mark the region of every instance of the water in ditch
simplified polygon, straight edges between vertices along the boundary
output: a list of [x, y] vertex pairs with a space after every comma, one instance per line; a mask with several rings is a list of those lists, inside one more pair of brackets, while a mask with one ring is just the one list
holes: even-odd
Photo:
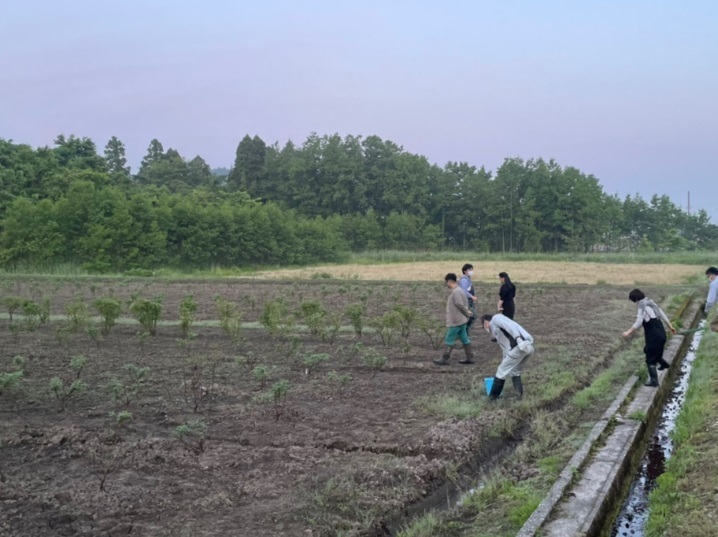
[[[642, 537], [649, 510], [648, 497], [655, 486], [657, 478], [664, 472], [665, 464], [673, 449], [671, 434], [675, 427], [675, 421], [685, 400], [685, 394], [696, 351], [701, 339], [702, 331], [697, 331], [694, 335], [691, 345], [682, 363], [681, 368], [674, 382], [673, 388], [661, 415], [650, 438], [649, 443], [641, 459], [637, 473], [630, 487], [628, 496], [621, 509], [611, 532], [611, 537]], [[705, 321], [698, 328], [704, 328]]]

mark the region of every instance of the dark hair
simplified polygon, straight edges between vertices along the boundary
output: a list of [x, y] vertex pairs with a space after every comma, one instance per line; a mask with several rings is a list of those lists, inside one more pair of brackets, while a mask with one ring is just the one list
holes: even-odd
[[450, 281], [457, 282], [457, 278], [456, 274], [452, 273], [447, 273], [444, 279], [445, 283], [446, 282]]
[[465, 264], [464, 264], [461, 270], [462, 270], [462, 274], [465, 274], [466, 272], [467, 271], [474, 268], [472, 264], [467, 263]]
[[486, 322], [486, 321], [490, 322], [492, 319], [493, 315], [491, 314], [483, 314], [481, 318], [482, 322]]
[[706, 275], [718, 275], [718, 268], [711, 266], [706, 271]]
[[632, 290], [629, 294], [629, 300], [630, 300], [635, 303], [645, 298], [645, 294], [639, 289], [638, 290], [637, 288]]
[[505, 282], [510, 284], [512, 283], [508, 274], [509, 273], [504, 272], [500, 272], [498, 276], [501, 278], [504, 278]]

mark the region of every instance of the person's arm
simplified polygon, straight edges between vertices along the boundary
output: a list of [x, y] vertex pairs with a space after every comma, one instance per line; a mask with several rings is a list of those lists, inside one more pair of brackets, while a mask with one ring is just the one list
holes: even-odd
[[469, 291], [469, 290], [471, 286], [471, 282], [468, 278], [462, 277], [459, 281], [459, 287], [463, 290], [464, 294], [467, 298], [468, 299], [476, 300], [476, 297], [472, 295]]
[[653, 307], [657, 314], [668, 326], [671, 332], [674, 334], [676, 333], [676, 329], [673, 326], [670, 320], [665, 313], [655, 302], [651, 302], [651, 306]]
[[457, 294], [453, 294], [453, 304], [465, 317], [469, 318], [473, 316], [473, 314], [464, 303], [461, 299], [461, 296]]
[[636, 321], [627, 331], [623, 332], [623, 337], [628, 337], [630, 336], [639, 329], [643, 321], [644, 309], [643, 305], [639, 305], [637, 313]]

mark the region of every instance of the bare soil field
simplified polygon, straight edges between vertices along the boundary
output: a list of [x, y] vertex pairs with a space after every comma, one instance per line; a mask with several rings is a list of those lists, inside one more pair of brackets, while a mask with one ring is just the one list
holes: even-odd
[[[474, 281], [494, 283], [498, 281], [498, 273], [504, 271], [509, 273], [513, 281], [528, 283], [601, 284], [609, 283], [616, 285], [665, 285], [682, 284], [697, 276], [703, 276], [705, 270], [704, 266], [677, 264], [618, 264], [581, 262], [577, 263], [545, 261], [513, 261], [509, 262], [489, 261], [469, 261], [475, 268]], [[274, 279], [296, 278], [303, 279], [329, 274], [336, 278], [368, 280], [441, 281], [446, 273], [453, 272], [460, 275], [461, 262], [420, 262], [418, 263], [397, 263], [378, 265], [329, 265], [298, 269], [281, 269], [258, 273], [255, 277]]]
[[[483, 378], [494, 374], [501, 352], [478, 327], [472, 329], [477, 364], [440, 368], [430, 363], [438, 354], [431, 337], [440, 337], [446, 291], [441, 283], [401, 282], [248, 280], [212, 281], [18, 279], [5, 282], [3, 295], [51, 301], [52, 321], [29, 331], [21, 318], [0, 320], [0, 374], [23, 370], [21, 381], [0, 391], [0, 536], [207, 536], [390, 535], [387, 524], [437, 488], [455, 468], [517, 441], [513, 431], [530, 421], [534, 408], [551, 413], [570, 392], [588, 384], [620, 344], [620, 332], [632, 323], [635, 307], [627, 299], [628, 287], [531, 284], [518, 288], [516, 319], [537, 338], [537, 353], [525, 374], [526, 398], [520, 403], [512, 399], [510, 386], [503, 401], [493, 406], [484, 403]], [[69, 303], [113, 296], [125, 303], [135, 297], [163, 297], [163, 320], [178, 321], [181, 298], [191, 294], [197, 303], [196, 322], [187, 338], [176, 322], [160, 324], [154, 337], [141, 333], [140, 325], [125, 321], [113, 327], [108, 335], [89, 337], [86, 328], [62, 333], [70, 322], [60, 318]], [[365, 330], [359, 338], [343, 313], [350, 305], [364, 305], [364, 326], [369, 326], [399, 305], [415, 313], [395, 329]], [[217, 296], [236, 305], [244, 324], [240, 334], [218, 327]], [[477, 401], [477, 411], [462, 419], [440, 412], [434, 404], [458, 396]], [[276, 329], [267, 331], [258, 324], [266, 305], [279, 299], [287, 306]], [[320, 326], [307, 322], [301, 304], [316, 301], [327, 311]], [[495, 290], [484, 286], [480, 294], [479, 313], [495, 309]], [[683, 287], [645, 287], [656, 301], [687, 290]], [[550, 388], [555, 375], [570, 376], [561, 392]], [[78, 355], [87, 359], [84, 367], [70, 366]], [[84, 383], [84, 389], [69, 390], [75, 380]], [[296, 317], [296, 327], [282, 325]], [[62, 383], [51, 389], [54, 376]]]

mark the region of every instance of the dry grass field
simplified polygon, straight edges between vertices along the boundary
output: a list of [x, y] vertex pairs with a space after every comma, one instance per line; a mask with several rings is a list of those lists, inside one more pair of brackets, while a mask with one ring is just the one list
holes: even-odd
[[[683, 284], [703, 275], [705, 270], [705, 266], [678, 264], [613, 264], [584, 262], [514, 261], [510, 262], [492, 261], [484, 262], [469, 260], [475, 267], [474, 281], [498, 283], [498, 272], [507, 271], [514, 282], [527, 283], [598, 284], [627, 285], [666, 285]], [[462, 263], [454, 261], [447, 262], [399, 263], [376, 265], [361, 265], [357, 264], [320, 266], [308, 268], [275, 270], [258, 273], [254, 276], [260, 278], [303, 279], [315, 277], [324, 274], [329, 274], [334, 278], [369, 280], [441, 281], [447, 272], [460, 273]]]

